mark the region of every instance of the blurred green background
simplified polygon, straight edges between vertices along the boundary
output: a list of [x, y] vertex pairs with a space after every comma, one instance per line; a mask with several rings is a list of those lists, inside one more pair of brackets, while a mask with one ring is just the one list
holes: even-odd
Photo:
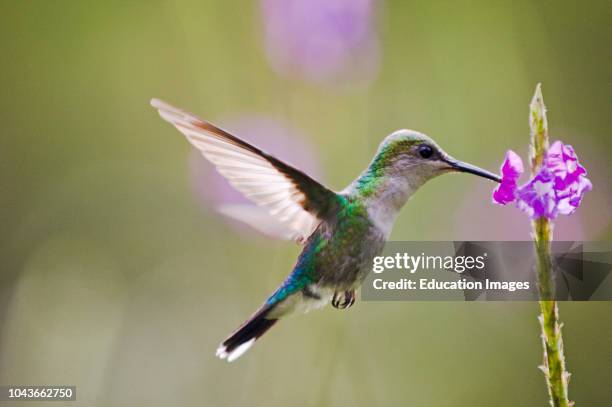
[[[163, 122], [149, 105], [149, 98], [160, 97], [223, 126], [245, 115], [267, 118], [297, 131], [315, 153], [318, 172], [329, 187], [341, 190], [366, 166], [383, 137], [395, 129], [412, 128], [428, 133], [453, 156], [490, 169], [497, 168], [510, 147], [526, 158], [528, 138], [527, 107], [537, 82], [542, 82], [552, 136], [574, 145], [595, 186], [577, 214], [557, 224], [558, 238], [608, 240], [612, 238], [610, 79], [611, 14], [609, 1], [518, 1], [510, 2], [378, 1], [371, 11], [370, 54], [357, 55], [343, 70], [369, 66], [361, 80], [316, 79], [274, 68], [263, 34], [266, 22], [259, 2], [189, 1], [40, 1], [2, 2], [0, 17], [0, 187], [0, 384], [76, 384], [79, 406], [156, 406], [179, 405], [230, 406], [337, 406], [408, 405], [431, 406], [546, 406], [547, 397], [540, 365], [541, 348], [535, 303], [359, 303], [347, 313], [329, 309], [281, 322], [241, 360], [230, 365], [213, 357], [217, 344], [258, 306], [290, 270], [299, 247], [262, 238], [222, 218], [210, 203], [216, 192], [193, 169], [194, 153], [179, 133]], [[528, 239], [528, 222], [518, 211], [489, 204], [491, 185], [472, 176], [445, 176], [426, 185], [403, 210], [391, 237], [397, 240]], [[573, 373], [569, 394], [578, 406], [609, 406], [612, 393], [611, 303], [562, 303], [561, 308], [569, 370]]]

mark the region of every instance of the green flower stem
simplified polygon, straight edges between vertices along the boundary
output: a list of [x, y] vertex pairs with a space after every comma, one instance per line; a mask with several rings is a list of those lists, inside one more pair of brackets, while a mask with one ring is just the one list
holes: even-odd
[[[550, 247], [553, 236], [553, 226], [548, 219], [543, 217], [532, 221], [533, 235], [537, 260], [537, 272], [540, 310], [541, 314], [539, 318], [542, 333], [543, 353], [543, 364], [540, 369], [544, 372], [551, 406], [556, 407], [568, 407], [574, 405], [568, 399], [568, 384], [570, 375], [567, 371], [566, 367], [561, 329], [562, 325], [559, 320], [559, 312], [557, 302], [553, 300], [555, 291], [554, 276]], [[548, 129], [545, 106], [543, 100], [540, 83], [538, 84], [530, 106], [531, 150], [530, 148], [532, 174], [535, 175], [539, 171], [549, 144], [548, 139]]]

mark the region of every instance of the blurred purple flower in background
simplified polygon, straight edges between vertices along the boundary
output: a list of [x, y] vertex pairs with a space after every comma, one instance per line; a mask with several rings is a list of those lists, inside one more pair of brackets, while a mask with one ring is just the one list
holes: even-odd
[[544, 217], [554, 220], [559, 214], [570, 215], [578, 208], [584, 194], [592, 189], [592, 184], [586, 176], [587, 172], [579, 163], [576, 155], [572, 147], [564, 144], [560, 141], [555, 141], [548, 150], [540, 171], [527, 183], [521, 187], [518, 187], [517, 181], [523, 171], [523, 165], [519, 155], [509, 150], [502, 168], [502, 181], [493, 194], [493, 202], [503, 205], [513, 202], [533, 219]]
[[[228, 181], [215, 170], [214, 166], [203, 157], [197, 150], [193, 149], [190, 161], [190, 172], [193, 190], [200, 203], [206, 208], [217, 210], [224, 214], [224, 219], [241, 232], [251, 231], [254, 226], [259, 232], [271, 237], [282, 238], [286, 228], [265, 210], [257, 206], [230, 185]], [[284, 126], [281, 122], [269, 117], [257, 115], [243, 115], [238, 117], [220, 121], [222, 127], [238, 137], [269, 153], [283, 161], [306, 173], [316, 180], [322, 181], [321, 175], [314, 151], [304, 134], [294, 129]], [[249, 220], [254, 218], [264, 219], [255, 225]], [[251, 227], [245, 227], [243, 223], [248, 223]], [[265, 230], [259, 225], [266, 224]]]
[[288, 77], [297, 77], [314, 82], [328, 82], [339, 79], [355, 82], [367, 82], [373, 79], [377, 73], [379, 61], [379, 50], [377, 37], [374, 27], [375, 0], [261, 0], [261, 7], [264, 26], [265, 45], [268, 59], [272, 67], [277, 74]]

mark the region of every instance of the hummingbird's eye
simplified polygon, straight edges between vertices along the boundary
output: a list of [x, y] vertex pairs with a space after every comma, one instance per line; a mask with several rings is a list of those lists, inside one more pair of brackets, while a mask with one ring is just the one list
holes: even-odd
[[425, 144], [418, 146], [418, 149], [417, 149], [419, 156], [425, 159], [427, 159], [431, 158], [434, 152], [433, 148], [426, 144]]

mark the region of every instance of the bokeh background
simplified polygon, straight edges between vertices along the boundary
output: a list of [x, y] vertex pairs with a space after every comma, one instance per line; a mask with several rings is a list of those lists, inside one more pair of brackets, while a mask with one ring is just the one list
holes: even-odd
[[[528, 138], [527, 107], [536, 83], [542, 81], [552, 137], [573, 144], [595, 185], [577, 214], [558, 223], [555, 233], [559, 239], [612, 239], [611, 137], [610, 106], [612, 62], [609, 51], [612, 30], [609, 1], [538, 1], [281, 1], [3, 1], [0, 16], [0, 323], [0, 384], [75, 384], [78, 406], [156, 406], [179, 405], [228, 406], [332, 406], [413, 405], [436, 406], [547, 406], [544, 378], [537, 367], [542, 357], [535, 303], [361, 303], [345, 313], [330, 309], [281, 322], [239, 362], [230, 365], [213, 357], [217, 344], [263, 301], [290, 269], [299, 249], [291, 243], [271, 241], [216, 212], [218, 204], [243, 202], [191, 149], [180, 134], [162, 121], [148, 104], [151, 97], [163, 98], [231, 130], [303, 168], [334, 189], [342, 189], [367, 165], [382, 137], [399, 128], [413, 128], [430, 134], [453, 156], [495, 170], [510, 147], [526, 158]], [[528, 239], [528, 222], [518, 211], [490, 204], [491, 185], [473, 176], [444, 176], [426, 185], [405, 207], [391, 236], [397, 240]], [[580, 406], [609, 406], [612, 393], [611, 303], [563, 303], [561, 308], [573, 399]]]

